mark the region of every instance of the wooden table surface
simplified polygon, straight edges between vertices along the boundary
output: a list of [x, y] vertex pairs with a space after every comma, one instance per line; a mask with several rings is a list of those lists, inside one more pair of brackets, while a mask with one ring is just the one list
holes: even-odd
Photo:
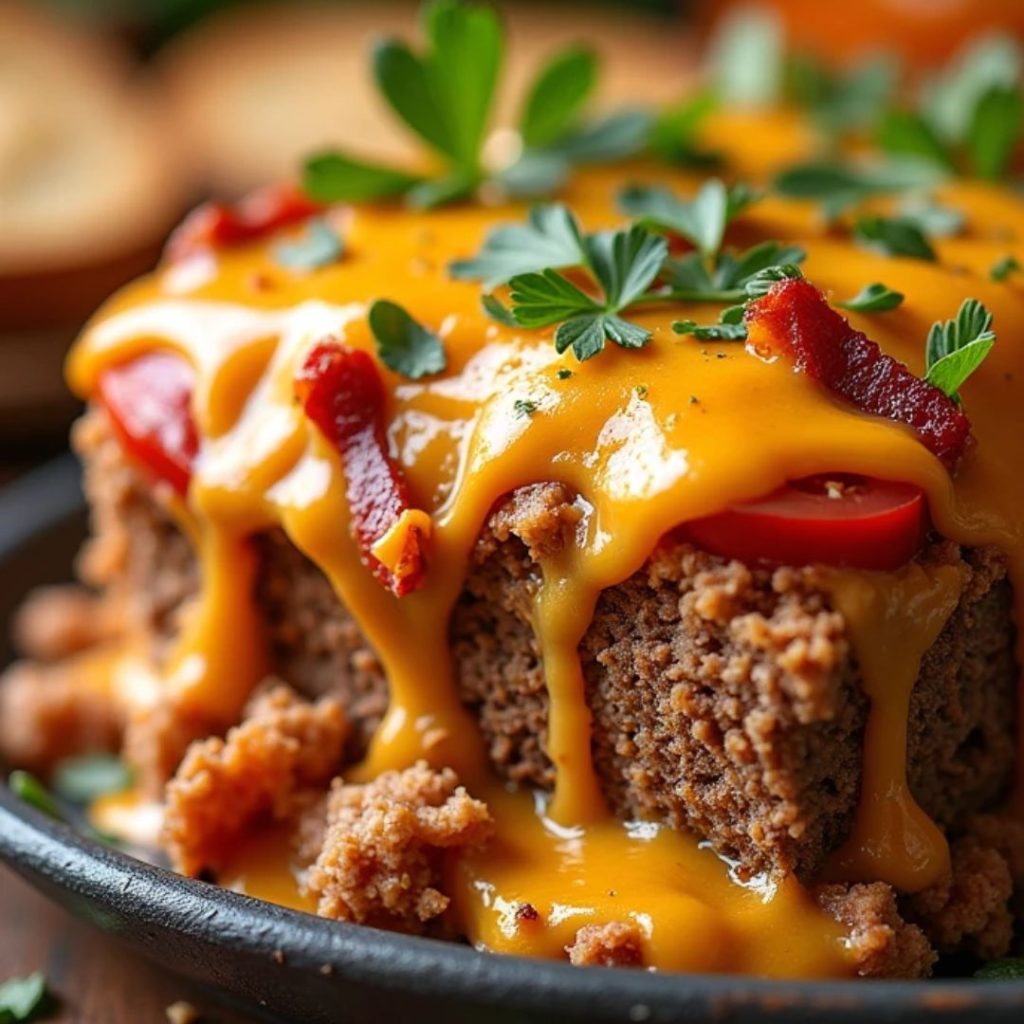
[[137, 955], [125, 945], [67, 914], [64, 910], [44, 899], [8, 869], [0, 866], [0, 981], [42, 970], [60, 1001], [57, 1011], [44, 1019], [53, 1024], [167, 1024], [167, 1007], [181, 1000], [190, 1003], [198, 1011], [201, 1024], [254, 1024], [252, 1018], [223, 1008], [195, 985], [167, 973]]

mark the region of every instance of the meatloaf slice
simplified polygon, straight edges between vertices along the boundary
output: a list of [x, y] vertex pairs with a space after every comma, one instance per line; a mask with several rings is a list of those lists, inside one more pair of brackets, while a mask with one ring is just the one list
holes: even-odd
[[[594, 760], [609, 801], [624, 816], [642, 815], [690, 828], [750, 870], [785, 869], [808, 876], [849, 828], [858, 793], [863, 728], [868, 710], [843, 625], [814, 569], [756, 569], [722, 560], [668, 536], [636, 575], [603, 593], [580, 649], [594, 721]], [[912, 789], [929, 814], [953, 829], [1000, 794], [1013, 767], [1016, 708], [1016, 673], [1005, 562], [994, 550], [962, 551], [948, 542], [934, 542], [922, 557], [935, 562], [963, 561], [970, 581], [957, 611], [926, 658], [912, 700], [909, 752]], [[473, 566], [453, 615], [450, 633], [462, 698], [477, 714], [497, 769], [513, 780], [550, 787], [553, 771], [544, 753], [547, 698], [530, 610], [540, 579], [537, 554], [568, 541], [579, 514], [571, 494], [555, 484], [525, 488], [496, 508], [475, 548]], [[83, 568], [92, 582], [131, 590], [135, 612], [161, 648], [175, 627], [176, 611], [196, 586], [197, 572], [186, 543], [112, 440], [102, 411], [92, 410], [78, 429], [96, 535], [83, 555]], [[322, 576], [280, 533], [261, 538], [263, 562], [257, 597], [266, 611], [278, 676], [308, 694], [337, 693], [364, 743], [386, 704], [386, 685], [376, 658]]]

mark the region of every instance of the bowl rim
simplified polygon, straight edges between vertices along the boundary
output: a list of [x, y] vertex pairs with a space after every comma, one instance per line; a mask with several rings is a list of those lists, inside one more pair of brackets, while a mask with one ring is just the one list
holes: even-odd
[[[775, 980], [748, 976], [658, 973], [606, 968], [579, 969], [566, 963], [487, 953], [456, 943], [406, 935], [330, 920], [265, 902], [202, 881], [186, 878], [85, 837], [20, 801], [6, 786], [0, 786], [0, 858], [39, 888], [107, 930], [129, 933], [137, 929], [156, 940], [153, 956], [168, 937], [285, 965], [307, 974], [370, 985], [423, 998], [434, 994], [481, 1007], [542, 1014], [557, 1012], [562, 1019], [647, 1021], [681, 1019], [820, 1021], [826, 1012], [833, 1021], [863, 1021], [866, 1012], [882, 1021], [940, 1020], [958, 1024], [1019, 1021], [1024, 1004], [1024, 981], [978, 981], [964, 978], [917, 981], [830, 980], [826, 981]], [[0, 491], [0, 568], [20, 547], [84, 513], [77, 463], [71, 456], [61, 456]], [[195, 972], [217, 983], [216, 965]]]

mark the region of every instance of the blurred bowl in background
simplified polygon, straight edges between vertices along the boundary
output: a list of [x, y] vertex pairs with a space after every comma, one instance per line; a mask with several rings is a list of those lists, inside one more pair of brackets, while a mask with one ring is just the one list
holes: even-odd
[[[296, 3], [227, 9], [171, 42], [157, 62], [174, 117], [175, 129], [191, 159], [193, 176], [217, 193], [233, 195], [264, 182], [293, 176], [303, 157], [325, 146], [344, 144], [347, 149], [379, 157], [403, 160], [415, 159], [422, 150], [396, 126], [396, 120], [379, 97], [368, 71], [372, 39], [383, 34], [418, 35], [417, 4], [406, 2], [327, 4]], [[621, 106], [633, 101], [663, 102], [680, 97], [692, 77], [695, 64], [684, 21], [640, 11], [571, 4], [500, 4], [509, 23], [510, 47], [498, 110], [501, 122], [510, 121], [542, 57], [571, 42], [589, 42], [603, 58], [599, 104]]]
[[153, 264], [168, 229], [180, 215], [189, 195], [189, 185], [182, 177], [158, 101], [120, 47], [46, 11], [39, 6], [0, 0], [0, 367], [0, 435], [28, 437], [63, 430], [72, 407], [59, 370], [67, 344], [86, 316], [116, 287]]

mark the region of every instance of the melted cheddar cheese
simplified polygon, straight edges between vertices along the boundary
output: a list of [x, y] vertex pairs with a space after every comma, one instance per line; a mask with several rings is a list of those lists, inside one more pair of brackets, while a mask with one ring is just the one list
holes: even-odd
[[[961, 236], [937, 241], [937, 263], [882, 257], [823, 227], [811, 205], [766, 197], [730, 229], [737, 244], [774, 238], [806, 247], [805, 275], [827, 293], [846, 298], [877, 279], [908, 296], [898, 311], [849, 320], [920, 374], [928, 328], [972, 294], [992, 311], [1000, 342], [962, 392], [978, 443], [953, 478], [907, 428], [854, 411], [782, 360], [766, 363], [735, 343], [697, 342], [671, 332], [672, 319], [713, 320], [719, 308], [695, 305], [643, 310], [631, 318], [654, 333], [643, 351], [608, 350], [585, 364], [554, 352], [550, 330], [518, 330], [495, 324], [481, 312], [478, 286], [450, 279], [446, 264], [476, 252], [490, 226], [523, 218], [523, 207], [462, 206], [425, 213], [373, 206], [335, 212], [347, 249], [340, 262], [313, 272], [293, 272], [274, 263], [271, 241], [231, 248], [185, 264], [166, 266], [116, 296], [89, 326], [70, 358], [69, 379], [79, 396], [94, 396], [103, 369], [157, 346], [183, 353], [198, 373], [193, 410], [203, 441], [183, 517], [194, 540], [204, 581], [161, 686], [214, 720], [231, 723], [267, 667], [264, 633], [252, 600], [251, 534], [278, 526], [324, 573], [384, 664], [391, 704], [354, 781], [423, 759], [455, 768], [471, 793], [488, 801], [498, 827], [486, 848], [454, 858], [446, 870], [457, 926], [472, 942], [491, 950], [557, 957], [581, 923], [630, 920], [642, 927], [647, 963], [660, 968], [837, 977], [850, 972], [838, 927], [791, 877], [742, 879], [695, 838], [647, 823], [622, 824], [610, 818], [591, 765], [590, 721], [577, 649], [601, 592], [637, 572], [667, 530], [814, 473], [845, 472], [915, 483], [927, 493], [933, 522], [944, 536], [966, 545], [995, 544], [1008, 554], [1016, 593], [1024, 596], [1024, 403], [1018, 379], [1024, 304], [1017, 284], [991, 282], [987, 269], [1008, 252], [1024, 258], [1024, 208], [999, 188], [964, 181], [941, 188], [939, 201], [964, 211], [968, 226]], [[481, 738], [456, 694], [448, 644], [448, 617], [465, 578], [472, 547], [494, 502], [521, 486], [554, 479], [579, 494], [580, 519], [574, 545], [543, 561], [534, 617], [551, 705], [547, 750], [557, 774], [551, 799], [507, 791], [490, 775]], [[826, 866], [830, 879], [884, 880], [911, 892], [940, 878], [949, 863], [944, 836], [915, 803], [906, 781], [907, 708], [921, 658], [958, 602], [963, 581], [955, 569], [913, 566], [898, 573], [832, 573], [834, 602], [845, 618], [871, 704], [860, 805], [852, 835]], [[449, 368], [439, 376], [413, 382], [386, 371], [388, 438], [417, 506], [431, 517], [424, 588], [397, 600], [371, 576], [351, 536], [340, 459], [293, 399], [293, 377], [306, 351], [326, 334], [373, 352], [366, 314], [373, 299], [395, 300], [444, 339]], [[708, 136], [739, 176], [761, 180], [811, 146], [803, 123], [782, 112], [752, 120], [727, 112], [709, 125]], [[588, 231], [618, 224], [614, 195], [625, 182], [660, 182], [691, 195], [699, 180], [685, 172], [640, 164], [580, 172], [564, 196]], [[229, 874], [232, 885], [288, 903], [298, 899], [271, 839]], [[513, 911], [525, 901], [541, 918], [524, 924]], [[517, 399], [535, 404], [533, 415], [516, 413]]]

